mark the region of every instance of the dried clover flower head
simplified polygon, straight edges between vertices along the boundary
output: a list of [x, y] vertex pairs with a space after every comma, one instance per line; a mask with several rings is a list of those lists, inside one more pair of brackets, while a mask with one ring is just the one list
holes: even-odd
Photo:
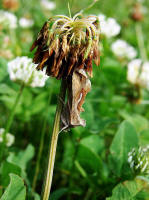
[[142, 21], [144, 17], [143, 8], [141, 4], [139, 3], [135, 3], [133, 9], [132, 13], [131, 14], [131, 18], [135, 21]]
[[99, 38], [99, 24], [98, 17], [94, 16], [83, 17], [82, 13], [78, 13], [72, 18], [62, 15], [58, 15], [50, 18], [44, 25], [39, 33], [37, 38], [31, 48], [31, 52], [36, 46], [37, 48], [33, 61], [38, 64], [37, 69], [42, 71], [45, 66], [46, 68], [46, 73], [50, 76], [58, 78], [56, 79], [66, 78], [70, 75], [72, 75], [74, 70], [78, 69], [83, 69], [87, 72], [90, 77], [92, 77], [92, 60], [94, 60], [96, 65], [99, 65], [99, 52], [98, 48]]
[[130, 167], [136, 175], [141, 174], [149, 174], [149, 146], [145, 146], [147, 147], [140, 147], [137, 149], [133, 148], [128, 154], [128, 162], [130, 165]]
[[18, 10], [19, 6], [19, 1], [17, 0], [2, 0], [3, 8], [13, 11], [14, 11]]

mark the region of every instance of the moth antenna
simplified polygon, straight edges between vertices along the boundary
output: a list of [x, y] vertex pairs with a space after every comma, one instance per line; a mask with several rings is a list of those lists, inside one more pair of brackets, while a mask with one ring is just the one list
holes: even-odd
[[67, 125], [61, 129], [58, 134], [59, 134], [63, 131], [67, 130], [69, 127], [69, 125]]

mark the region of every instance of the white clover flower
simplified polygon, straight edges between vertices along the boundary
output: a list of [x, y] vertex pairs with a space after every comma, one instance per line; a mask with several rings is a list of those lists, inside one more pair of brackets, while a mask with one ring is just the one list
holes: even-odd
[[[8, 133], [6, 135], [6, 146], [10, 147], [14, 142], [15, 140], [15, 138], [12, 134]], [[5, 130], [4, 128], [0, 128], [0, 143], [3, 142], [3, 134]]]
[[142, 66], [139, 78], [139, 80], [138, 80], [140, 85], [143, 87], [148, 89], [149, 91], [149, 62], [144, 62]]
[[25, 56], [21, 57], [18, 57], [8, 63], [8, 72], [11, 80], [14, 81], [18, 82], [22, 82], [27, 85], [33, 87], [42, 87], [45, 85], [45, 81], [49, 78], [48, 77], [45, 73], [45, 71], [37, 71], [36, 69], [37, 65], [33, 63], [32, 64], [32, 59], [29, 58]]
[[19, 23], [19, 25], [23, 28], [29, 28], [33, 26], [34, 22], [32, 19], [28, 19], [23, 17], [24, 18], [20, 18]]
[[121, 29], [121, 27], [120, 26], [114, 18], [106, 18], [106, 16], [102, 14], [98, 15], [98, 17], [100, 22], [101, 34], [105, 35], [107, 38], [110, 38], [119, 34]]
[[55, 2], [53, 2], [46, 0], [41, 0], [41, 5], [44, 9], [49, 10], [53, 10], [57, 7], [56, 6]]
[[127, 79], [130, 83], [135, 84], [136, 84], [138, 83], [138, 79], [141, 65], [142, 61], [141, 59], [135, 59], [131, 61], [128, 65], [127, 75]]
[[117, 40], [113, 43], [111, 47], [112, 51], [117, 57], [122, 58], [126, 58], [131, 60], [132, 59], [136, 57], [137, 55], [137, 51], [133, 48], [135, 47], [130, 46], [126, 41], [118, 39], [119, 40]]
[[15, 29], [17, 26], [17, 18], [13, 13], [2, 10], [0, 10], [0, 25], [2, 25], [2, 27], [13, 29]]
[[143, 63], [141, 59], [137, 59], [133, 60], [128, 64], [127, 79], [130, 83], [135, 84], [137, 84], [144, 88], [148, 89], [149, 91], [149, 62], [145, 62]]
[[103, 14], [99, 14], [98, 17], [100, 21], [101, 24], [103, 22], [106, 21], [106, 16]]

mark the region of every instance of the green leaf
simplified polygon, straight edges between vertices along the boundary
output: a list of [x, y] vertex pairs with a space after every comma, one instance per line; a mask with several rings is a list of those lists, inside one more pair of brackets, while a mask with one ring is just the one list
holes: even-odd
[[141, 131], [139, 135], [140, 144], [143, 145], [148, 145], [149, 143], [149, 129], [148, 129]]
[[127, 163], [128, 158], [128, 154], [134, 147], [138, 147], [138, 137], [136, 132], [134, 128], [129, 122], [125, 121], [123, 122], [122, 122], [114, 138], [110, 147], [110, 154], [111, 152], [109, 159], [110, 157], [110, 163], [112, 167], [112, 168], [118, 176], [122, 173], [121, 172], [123, 165]]
[[9, 175], [11, 173], [16, 174], [20, 176], [21, 175], [21, 171], [20, 167], [12, 163], [5, 161], [4, 161], [1, 166], [1, 171], [0, 169], [1, 173], [1, 181], [0, 181], [3, 186], [4, 187], [8, 186], [10, 180]]
[[16, 95], [16, 91], [8, 86], [9, 85], [4, 84], [0, 84], [0, 94], [6, 94], [12, 96], [12, 95]]
[[83, 107], [85, 111], [85, 112], [81, 114], [82, 116], [82, 118], [86, 120], [86, 124], [87, 128], [91, 129], [93, 125], [95, 120], [94, 119], [94, 111], [93, 106], [89, 100], [87, 98], [87, 100], [83, 106]]
[[26, 194], [26, 188], [25, 188], [23, 180], [18, 176], [14, 174], [10, 174], [10, 181], [9, 185], [5, 191], [1, 199], [2, 200], [25, 200]]
[[108, 200], [134, 200], [136, 199], [132, 199], [131, 195], [127, 188], [121, 184], [117, 185], [119, 186], [116, 186], [112, 192], [112, 197], [105, 199]]
[[35, 151], [33, 146], [32, 146], [30, 143], [24, 151], [20, 151], [16, 156], [14, 153], [10, 153], [10, 155], [7, 160], [11, 162], [16, 164], [17, 165], [21, 167], [21, 169], [25, 170], [28, 162], [33, 158], [34, 154]]
[[139, 133], [139, 132], [149, 128], [149, 121], [144, 117], [138, 114], [130, 114], [124, 111], [121, 111], [120, 114], [123, 118], [130, 122], [136, 129], [137, 133]]
[[47, 100], [48, 96], [47, 98], [47, 92], [43, 92], [37, 96], [33, 101], [33, 102], [30, 107], [31, 113], [34, 114], [35, 114], [45, 109], [45, 106], [47, 106]]
[[49, 200], [58, 200], [69, 190], [66, 188], [61, 188], [61, 189], [54, 191], [51, 195]]
[[64, 143], [64, 147], [63, 158], [61, 166], [66, 170], [71, 170], [73, 166], [73, 161], [75, 152], [75, 148], [74, 144], [70, 138], [70, 137], [66, 138], [65, 137]]
[[33, 194], [34, 200], [40, 200], [40, 198], [39, 194], [38, 194], [34, 192]]
[[85, 146], [91, 150], [92, 151], [98, 154], [99, 153], [104, 149], [104, 141], [100, 136], [96, 135], [91, 135], [89, 136], [84, 138], [80, 141], [80, 145], [81, 144]]
[[145, 197], [149, 197], [146, 195], [148, 194], [147, 192], [142, 190], [144, 187], [144, 183], [142, 182], [143, 183], [138, 183], [135, 181], [126, 181], [124, 182], [119, 184], [114, 188], [112, 192], [112, 196], [108, 198], [105, 199], [108, 200], [143, 200], [148, 199]]
[[102, 170], [102, 163], [101, 159], [97, 153], [96, 153], [90, 148], [82, 144], [80, 144], [79, 147], [77, 155], [77, 159], [78, 161], [81, 165], [88, 173], [99, 172]]

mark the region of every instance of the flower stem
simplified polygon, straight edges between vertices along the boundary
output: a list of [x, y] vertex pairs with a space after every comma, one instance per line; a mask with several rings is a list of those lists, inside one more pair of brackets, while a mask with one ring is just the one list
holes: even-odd
[[57, 105], [56, 113], [54, 123], [52, 136], [50, 149], [49, 150], [49, 155], [47, 169], [43, 186], [43, 188], [41, 200], [48, 200], [49, 198], [51, 188], [53, 173], [55, 159], [56, 153], [57, 142], [58, 140], [59, 130], [60, 118], [63, 105], [64, 99], [65, 101], [66, 87], [66, 81], [64, 80], [62, 80], [60, 92]]
[[[43, 122], [43, 126], [42, 128], [40, 141], [39, 150], [38, 152], [36, 165], [34, 179], [33, 177], [33, 182], [32, 187], [33, 191], [35, 191], [37, 182], [38, 175], [40, 167], [40, 165], [41, 157], [44, 145], [44, 140], [46, 131], [47, 119], [47, 114]], [[48, 101], [48, 106], [50, 103], [52, 94], [52, 90], [51, 88]]]
[[144, 39], [142, 30], [142, 26], [141, 25], [138, 21], [135, 26], [137, 39], [138, 40], [138, 44], [140, 52], [141, 58], [144, 60], [142, 61], [147, 61], [147, 55], [144, 43]]
[[4, 133], [3, 134], [3, 139], [4, 145], [6, 142], [6, 136], [10, 129], [13, 119], [15, 114], [16, 108], [18, 104], [24, 88], [25, 87], [24, 84], [22, 84], [19, 90], [14, 103], [8, 119], [7, 122]]

